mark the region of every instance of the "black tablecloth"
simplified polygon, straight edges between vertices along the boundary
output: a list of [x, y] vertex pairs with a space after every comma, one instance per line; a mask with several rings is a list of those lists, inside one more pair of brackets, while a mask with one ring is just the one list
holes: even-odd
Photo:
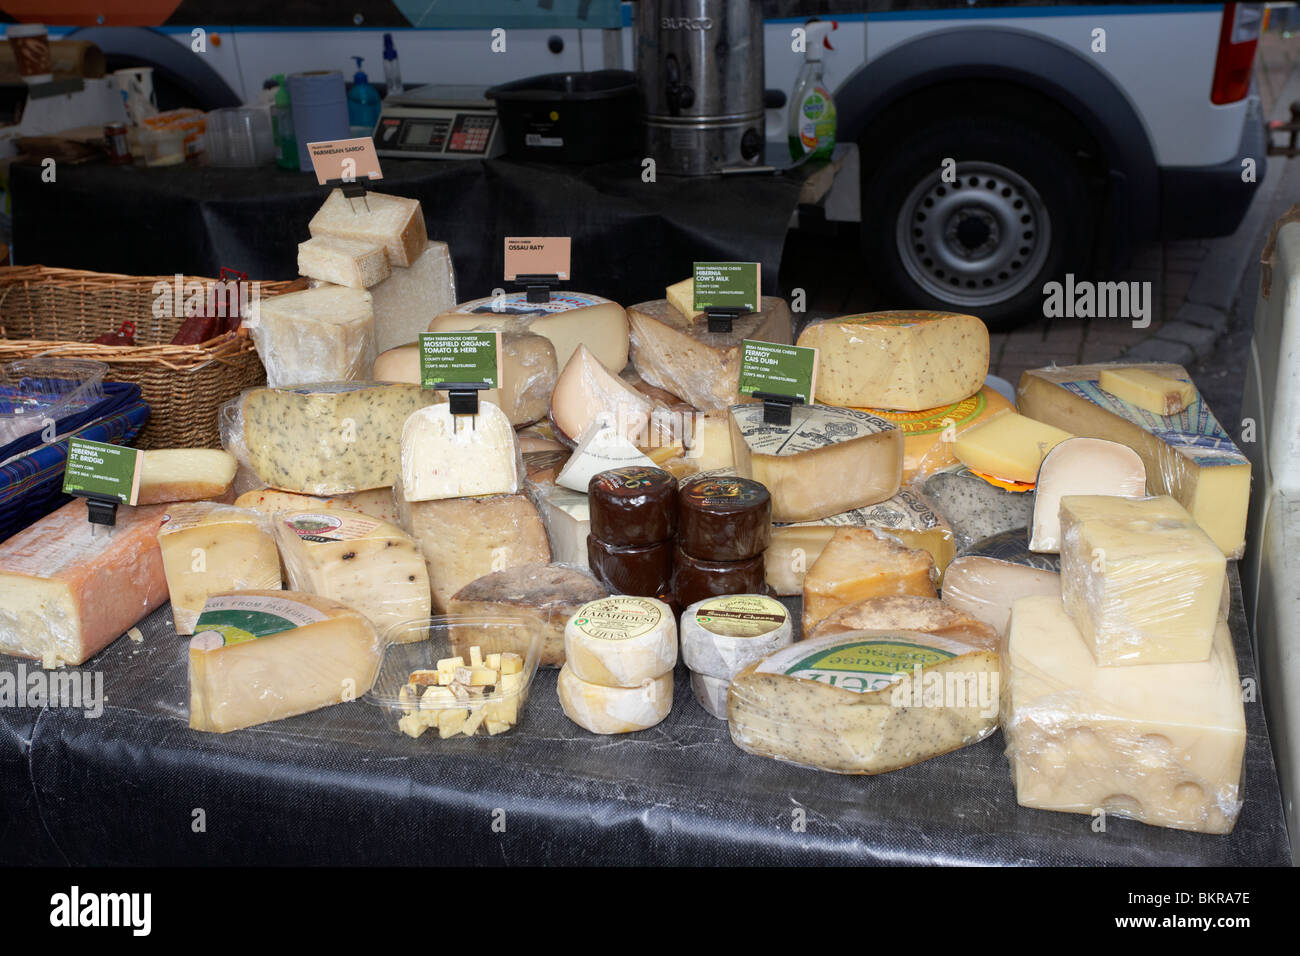
[[[732, 745], [726, 726], [698, 707], [679, 664], [672, 714], [652, 730], [616, 737], [590, 735], [564, 718], [555, 695], [555, 671], [541, 671], [516, 729], [497, 738], [410, 739], [389, 729], [377, 708], [359, 701], [258, 728], [222, 735], [198, 734], [187, 727], [186, 640], [174, 636], [166, 606], [145, 622], [143, 643], [121, 639], [86, 666], [103, 673], [108, 706], [97, 720], [67, 709], [0, 711], [0, 862], [70, 862], [76, 864], [306, 863], [311, 864], [463, 862], [489, 864], [632, 863], [795, 865], [941, 863], [1152, 865], [1285, 865], [1291, 862], [1276, 775], [1260, 702], [1247, 703], [1245, 805], [1232, 835], [1216, 836], [1162, 829], [1111, 817], [1103, 833], [1092, 832], [1092, 817], [1018, 808], [1000, 733], [982, 743], [906, 769], [874, 777], [838, 776], [749, 755]], [[1254, 676], [1238, 586], [1231, 619], [1242, 677]], [[15, 670], [17, 660], [0, 656], [0, 669]]]
[[[480, 161], [387, 160], [376, 190], [420, 199], [430, 236], [450, 243], [461, 301], [487, 295], [503, 284], [503, 241], [506, 236], [572, 236], [573, 279], [567, 286], [629, 303], [662, 297], [665, 284], [690, 274], [692, 261], [756, 261], [762, 263], [765, 291], [774, 295], [785, 234], [800, 193], [800, 174], [668, 177], [645, 183], [635, 159], [575, 168], [499, 160]], [[42, 182], [40, 167], [14, 165], [11, 174], [15, 262], [131, 274], [216, 276], [223, 265], [246, 272], [256, 280], [295, 278], [297, 244], [308, 237], [307, 224], [327, 193], [311, 175], [268, 167], [250, 169], [59, 166], [55, 183]]]

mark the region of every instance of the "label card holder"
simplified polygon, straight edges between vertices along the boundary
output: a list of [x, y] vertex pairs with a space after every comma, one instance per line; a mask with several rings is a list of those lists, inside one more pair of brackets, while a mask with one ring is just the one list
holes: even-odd
[[763, 401], [765, 424], [790, 425], [792, 418], [792, 409], [795, 404], [812, 404], [814, 399], [818, 356], [817, 348], [778, 344], [743, 339], [738, 389], [740, 394], [753, 396]]
[[570, 279], [571, 270], [571, 252], [572, 242], [570, 237], [506, 237], [504, 241], [504, 280], [524, 286], [528, 303], [537, 304], [549, 301], [552, 288]]
[[705, 313], [708, 323], [708, 331], [712, 333], [729, 333], [736, 318], [746, 313], [759, 311], [761, 301], [761, 265], [757, 263], [731, 262], [694, 262], [693, 267], [694, 311]]
[[[319, 185], [340, 189], [350, 203], [360, 197], [369, 213], [365, 181], [382, 179], [383, 175], [373, 141], [369, 138], [352, 138], [341, 140], [313, 142], [306, 144]], [[353, 206], [354, 215], [357, 209]]]
[[135, 505], [138, 499], [143, 456], [139, 450], [129, 447], [91, 441], [75, 437], [68, 439], [68, 451], [62, 489], [64, 493], [86, 498], [89, 521], [94, 524], [115, 525], [117, 508], [120, 504]]
[[474, 331], [470, 332], [422, 333], [419, 337], [420, 359], [420, 384], [423, 389], [447, 390], [451, 414], [454, 421], [461, 416], [470, 415], [475, 428], [479, 405], [479, 391], [501, 387], [501, 332]]

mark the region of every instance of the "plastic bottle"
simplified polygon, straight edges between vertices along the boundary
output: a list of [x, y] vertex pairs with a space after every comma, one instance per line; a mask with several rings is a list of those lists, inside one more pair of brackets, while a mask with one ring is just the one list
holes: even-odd
[[381, 102], [377, 90], [369, 83], [366, 75], [362, 70], [363, 58], [355, 55], [353, 59], [357, 61], [357, 71], [354, 76], [352, 87], [347, 94], [349, 123], [354, 137], [371, 136], [379, 118], [381, 107]]
[[830, 159], [835, 146], [836, 110], [831, 94], [824, 84], [823, 48], [833, 49], [829, 42], [829, 33], [838, 27], [835, 22], [812, 19], [805, 24], [806, 36], [805, 61], [797, 78], [790, 100], [788, 136], [792, 159]]
[[285, 74], [277, 74], [274, 78], [277, 86], [271, 113], [272, 129], [275, 148], [276, 164], [282, 168], [294, 170], [298, 170], [298, 153], [294, 130], [290, 96]]
[[402, 93], [403, 89], [397, 52], [394, 45], [391, 33], [384, 33], [384, 39], [383, 60], [386, 89], [386, 95], [391, 96]]

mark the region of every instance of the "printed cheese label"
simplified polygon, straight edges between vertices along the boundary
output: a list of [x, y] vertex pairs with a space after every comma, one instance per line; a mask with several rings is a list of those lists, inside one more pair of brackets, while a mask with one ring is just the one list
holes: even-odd
[[340, 511], [328, 513], [309, 512], [295, 514], [283, 519], [283, 523], [304, 541], [316, 543], [327, 543], [354, 540], [365, 537], [381, 526], [384, 522], [365, 516]]
[[818, 360], [818, 349], [745, 339], [742, 342], [741, 359], [737, 391], [743, 395], [768, 394], [795, 398], [806, 404], [811, 404], [814, 399]]
[[103, 498], [114, 498], [122, 504], [134, 505], [138, 497], [143, 458], [138, 449], [74, 437], [68, 440], [68, 448], [62, 489], [64, 493]]
[[788, 616], [785, 607], [774, 599], [760, 595], [729, 595], [706, 601], [694, 613], [695, 622], [709, 632], [723, 637], [745, 638], [760, 637], [769, 634], [784, 625]]
[[195, 634], [191, 641], [191, 648], [207, 651], [269, 636], [328, 619], [327, 615], [316, 608], [288, 597], [274, 597], [263, 595], [236, 595], [214, 596], [208, 599], [195, 625]]
[[259, 520], [255, 514], [238, 507], [219, 504], [208, 501], [170, 503], [163, 517], [159, 534], [163, 535], [188, 530], [206, 522], [210, 524], [255, 524]]
[[865, 640], [860, 639], [817, 641], [793, 645], [767, 658], [756, 668], [757, 672], [779, 674], [804, 680], [811, 680], [858, 693], [864, 693], [888, 687], [913, 672], [918, 665], [923, 668], [954, 658], [956, 654], [936, 647], [901, 641], [890, 641], [885, 635]]
[[556, 314], [608, 303], [612, 300], [580, 292], [552, 291], [547, 302], [531, 303], [526, 300], [527, 292], [510, 292], [503, 296], [482, 298], [458, 305], [453, 313], [464, 314], [535, 315]]
[[501, 333], [494, 331], [469, 331], [465, 332], [421, 333], [418, 338], [421, 386], [427, 390], [458, 383], [483, 383], [489, 388], [497, 388], [501, 382]]
[[680, 489], [680, 497], [697, 508], [706, 508], [712, 511], [744, 512], [756, 507], [761, 507], [771, 496], [765, 486], [756, 481], [731, 475], [705, 477], [702, 472]]
[[658, 468], [641, 466], [625, 466], [600, 472], [594, 479], [593, 489], [611, 493], [622, 491], [644, 493], [665, 488], [676, 483], [672, 476]]
[[773, 525], [776, 527], [859, 527], [919, 531], [930, 530], [944, 526], [944, 521], [932, 507], [919, 495], [909, 489], [901, 489], [894, 497], [882, 502], [815, 520], [790, 524]]
[[731, 413], [751, 451], [772, 456], [790, 456], [880, 433], [895, 430], [895, 426], [883, 418], [854, 409], [820, 405], [797, 405], [793, 407], [790, 426], [764, 423], [764, 407], [759, 402], [732, 406]]
[[616, 641], [633, 639], [650, 633], [663, 624], [664, 618], [662, 607], [648, 599], [629, 596], [616, 596], [592, 602], [580, 608], [573, 621], [573, 626], [584, 635], [598, 639]]
[[959, 429], [972, 422], [984, 413], [989, 404], [984, 390], [947, 406], [911, 412], [869, 408], [870, 413], [890, 421], [907, 436], [941, 433], [948, 427]]

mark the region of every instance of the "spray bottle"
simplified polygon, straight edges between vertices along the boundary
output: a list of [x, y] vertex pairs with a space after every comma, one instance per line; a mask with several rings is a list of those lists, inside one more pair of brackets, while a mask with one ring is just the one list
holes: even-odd
[[814, 18], [805, 23], [805, 61], [798, 76], [791, 96], [788, 129], [789, 148], [793, 159], [830, 159], [835, 146], [836, 110], [831, 94], [824, 84], [823, 49], [833, 49], [829, 42], [829, 33], [837, 28], [835, 21], [822, 21]]
[[347, 95], [349, 124], [354, 136], [371, 136], [378, 121], [381, 109], [381, 102], [377, 91], [368, 81], [367, 75], [362, 71], [363, 57], [353, 56], [357, 63], [357, 71], [354, 77], [352, 86]]

